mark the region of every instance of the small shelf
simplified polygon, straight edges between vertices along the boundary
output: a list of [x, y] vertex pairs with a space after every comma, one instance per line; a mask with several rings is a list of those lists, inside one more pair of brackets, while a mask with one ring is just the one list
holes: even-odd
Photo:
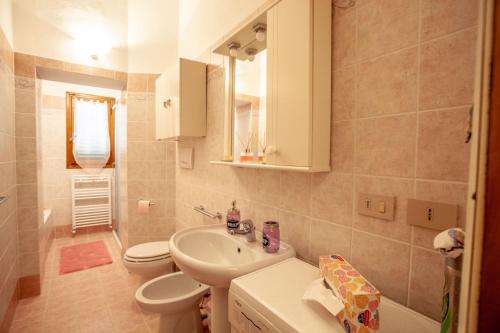
[[312, 167], [285, 166], [279, 165], [274, 165], [259, 163], [254, 163], [244, 162], [246, 163], [239, 162], [217, 161], [210, 161], [211, 164], [218, 165], [223, 165], [242, 168], [264, 169], [271, 170], [276, 170], [291, 171], [311, 173], [316, 172], [329, 172], [330, 168], [317, 169], [313, 169]]

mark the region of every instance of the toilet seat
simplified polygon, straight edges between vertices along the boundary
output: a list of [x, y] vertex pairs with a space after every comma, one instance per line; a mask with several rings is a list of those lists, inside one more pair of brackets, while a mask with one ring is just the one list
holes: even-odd
[[160, 241], [156, 242], [151, 242], [139, 244], [127, 249], [124, 256], [125, 261], [137, 263], [158, 261], [160, 260], [169, 259], [170, 255], [168, 241]]

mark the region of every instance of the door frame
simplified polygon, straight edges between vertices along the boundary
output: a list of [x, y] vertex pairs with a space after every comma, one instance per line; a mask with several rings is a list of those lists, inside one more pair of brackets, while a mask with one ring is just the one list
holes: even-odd
[[[498, 71], [500, 62], [492, 61], [494, 38], [496, 50], [499, 46], [499, 34], [494, 34], [494, 19], [498, 30], [499, 5], [495, 10], [495, 0], [484, 0], [479, 2], [474, 97], [474, 110], [472, 122], [472, 134], [467, 209], [466, 232], [466, 244], [464, 252], [459, 315], [459, 327], [458, 332], [463, 333], [490, 332], [485, 327], [493, 328], [497, 321], [495, 316], [491, 317], [488, 312], [483, 312], [485, 304], [494, 301], [498, 305], [498, 290], [489, 286], [490, 281], [484, 273], [488, 271], [483, 265], [487, 264], [491, 259], [496, 259], [497, 254], [488, 247], [488, 251], [483, 251], [484, 246], [489, 247], [490, 238], [495, 236], [491, 232], [490, 228], [495, 227], [500, 234], [500, 225], [495, 226], [490, 222], [494, 215], [488, 214], [491, 204], [491, 186], [489, 182], [493, 180], [496, 187], [500, 189], [500, 180], [491, 176], [494, 170], [489, 159], [494, 154], [489, 154], [488, 146], [492, 150], [500, 146], [491, 142], [492, 134], [498, 136], [500, 132], [500, 122], [498, 122], [498, 112], [499, 96], [492, 95], [492, 88], [500, 89], [500, 84], [498, 74], [492, 82], [492, 67]], [[483, 322], [486, 318], [492, 322]], [[497, 157], [497, 162], [500, 167], [500, 161]], [[496, 106], [492, 104], [497, 99]], [[499, 308], [493, 308], [492, 313]], [[495, 58], [498, 58], [497, 50]]]

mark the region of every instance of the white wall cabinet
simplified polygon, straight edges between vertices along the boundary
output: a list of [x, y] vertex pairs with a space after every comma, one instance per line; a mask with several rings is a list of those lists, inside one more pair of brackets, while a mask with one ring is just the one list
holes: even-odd
[[202, 137], [206, 135], [206, 64], [181, 58], [177, 68], [172, 72], [167, 72], [161, 75], [156, 81], [155, 109], [156, 119], [156, 131], [155, 135], [157, 140], [169, 139], [170, 140], [177, 140], [187, 137]]
[[311, 171], [328, 171], [330, 167], [330, 133], [331, 97], [331, 2], [323, 0], [283, 0], [271, 8], [267, 13], [267, 49], [268, 53], [267, 98], [267, 137], [268, 151], [266, 155], [267, 163], [272, 165], [308, 168]]
[[[332, 71], [332, 0], [282, 0], [269, 2], [269, 7], [261, 9], [248, 18], [227, 38], [213, 49], [215, 53], [230, 57], [230, 45], [238, 48], [237, 59], [241, 61], [249, 60], [245, 55], [251, 48], [259, 52], [263, 49], [267, 50], [266, 80], [265, 135], [265, 159], [251, 162], [241, 162], [232, 150], [232, 144], [236, 141], [234, 124], [236, 72], [236, 58], [230, 58], [227, 74], [226, 94], [225, 153], [223, 161], [212, 161], [212, 163], [254, 168], [289, 170], [308, 172], [321, 172], [330, 170], [330, 163]], [[256, 41], [255, 26], [266, 25], [266, 41]]]

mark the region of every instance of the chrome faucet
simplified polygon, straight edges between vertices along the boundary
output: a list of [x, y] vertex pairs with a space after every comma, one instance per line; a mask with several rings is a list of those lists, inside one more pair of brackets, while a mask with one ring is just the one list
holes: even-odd
[[255, 231], [255, 227], [252, 220], [248, 219], [247, 219], [240, 222], [240, 227], [237, 229], [232, 229], [227, 231], [231, 234], [236, 234], [245, 235], [247, 242], [255, 242], [256, 240]]

